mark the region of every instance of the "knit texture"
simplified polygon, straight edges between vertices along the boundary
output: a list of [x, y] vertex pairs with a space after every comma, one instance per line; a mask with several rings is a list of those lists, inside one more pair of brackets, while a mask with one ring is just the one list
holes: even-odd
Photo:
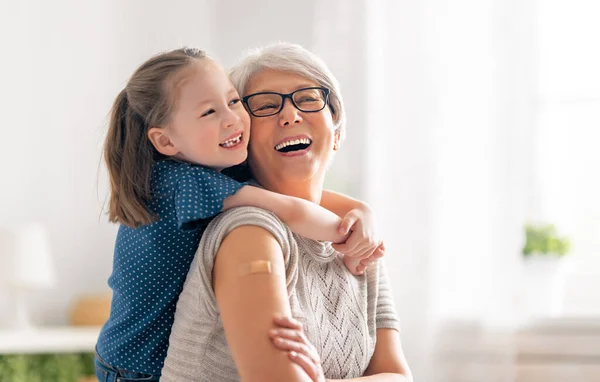
[[161, 381], [172, 382], [213, 381], [226, 382], [240, 381], [235, 364], [229, 351], [212, 286], [212, 271], [216, 254], [222, 241], [228, 233], [237, 227], [245, 225], [259, 226], [270, 232], [280, 244], [283, 252], [286, 269], [286, 282], [292, 315], [303, 323], [306, 335], [320, 354], [325, 377], [335, 379], [355, 378], [362, 376], [368, 365], [374, 350], [377, 328], [391, 328], [399, 330], [399, 324], [385, 270], [382, 262], [376, 267], [369, 268], [364, 276], [352, 276], [344, 266], [340, 255], [329, 244], [304, 238], [292, 233], [286, 225], [270, 212], [252, 207], [240, 207], [228, 211], [215, 218], [205, 231], [178, 302], [167, 355]]

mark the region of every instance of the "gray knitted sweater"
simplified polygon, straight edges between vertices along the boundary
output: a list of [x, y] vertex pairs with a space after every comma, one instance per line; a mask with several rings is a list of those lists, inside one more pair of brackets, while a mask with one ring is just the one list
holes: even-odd
[[240, 381], [234, 362], [229, 351], [212, 286], [212, 271], [216, 254], [222, 241], [228, 233], [238, 226], [255, 225], [266, 229], [277, 239], [283, 251], [286, 268], [286, 283], [293, 316], [303, 323], [308, 338], [320, 354], [326, 378], [339, 379], [361, 377], [369, 363], [375, 346], [377, 328], [391, 328], [400, 329], [383, 263], [368, 270], [364, 276], [353, 276], [345, 268], [338, 254], [330, 245], [304, 238], [294, 234], [272, 213], [253, 207], [240, 207], [225, 212], [213, 220], [205, 231], [178, 302], [166, 360], [160, 381], [175, 382], [212, 381], [219, 382]]

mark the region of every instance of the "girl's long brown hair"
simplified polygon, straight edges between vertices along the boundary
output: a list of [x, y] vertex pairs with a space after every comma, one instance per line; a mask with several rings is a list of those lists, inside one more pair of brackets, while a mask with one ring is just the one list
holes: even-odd
[[198, 49], [182, 48], [158, 55], [148, 60], [135, 71], [125, 87], [117, 96], [112, 107], [107, 135], [104, 146], [104, 156], [110, 180], [109, 221], [118, 222], [134, 228], [154, 222], [156, 218], [147, 206], [151, 196], [150, 183], [153, 163], [165, 157], [156, 150], [147, 136], [149, 128], [163, 126], [167, 123], [174, 104], [176, 95], [170, 80], [179, 72], [194, 60], [206, 58], [206, 53]]

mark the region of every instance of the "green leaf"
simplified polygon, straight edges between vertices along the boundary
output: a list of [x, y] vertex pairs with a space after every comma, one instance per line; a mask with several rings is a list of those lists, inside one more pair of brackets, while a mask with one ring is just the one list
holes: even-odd
[[24, 355], [0, 355], [0, 381], [23, 382], [78, 382], [82, 376], [94, 376], [94, 355], [90, 353], [81, 353], [79, 354], [46, 354]]

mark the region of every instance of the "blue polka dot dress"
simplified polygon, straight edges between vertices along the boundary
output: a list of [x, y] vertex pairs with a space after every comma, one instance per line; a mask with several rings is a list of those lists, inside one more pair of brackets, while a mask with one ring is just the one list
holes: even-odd
[[224, 200], [245, 185], [218, 172], [203, 167], [181, 162], [166, 160], [154, 164], [151, 182], [152, 198], [148, 206], [158, 217], [157, 222], [134, 229], [121, 224], [118, 232], [114, 252], [113, 271], [107, 282], [113, 291], [110, 317], [102, 329], [97, 345], [98, 355], [112, 366], [129, 371], [159, 375], [167, 352], [169, 335], [173, 322], [176, 303], [186, 278], [191, 263], [208, 219], [222, 211]]

